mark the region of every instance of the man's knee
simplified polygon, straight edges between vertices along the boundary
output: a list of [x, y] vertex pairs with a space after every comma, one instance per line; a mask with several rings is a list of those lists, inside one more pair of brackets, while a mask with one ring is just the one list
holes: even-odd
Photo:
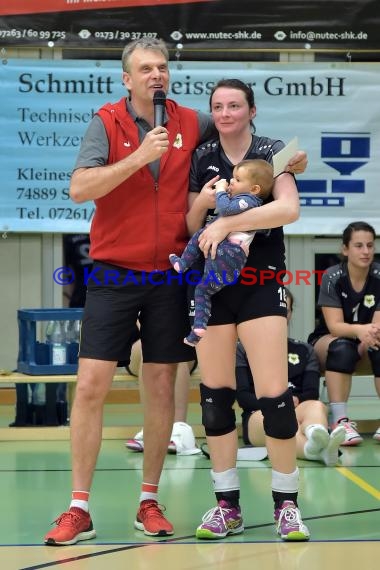
[[360, 358], [358, 351], [357, 344], [354, 340], [343, 338], [337, 338], [329, 344], [326, 362], [326, 370], [336, 372], [347, 374], [352, 374], [355, 370], [357, 363]]
[[75, 389], [75, 399], [78, 400], [83, 398], [89, 401], [97, 401], [104, 400], [111, 388], [116, 366], [116, 362], [96, 360], [89, 358], [80, 357], [79, 360], [77, 379]]
[[278, 439], [290, 439], [296, 435], [298, 429], [298, 425], [292, 395], [290, 390], [286, 390], [282, 395], [273, 398], [263, 397], [258, 400], [264, 419], [264, 430], [267, 436]]
[[221, 436], [236, 430], [236, 419], [233, 407], [236, 397], [236, 391], [230, 388], [210, 388], [201, 383], [200, 389], [202, 412], [202, 422], [204, 426], [206, 435], [211, 436]]

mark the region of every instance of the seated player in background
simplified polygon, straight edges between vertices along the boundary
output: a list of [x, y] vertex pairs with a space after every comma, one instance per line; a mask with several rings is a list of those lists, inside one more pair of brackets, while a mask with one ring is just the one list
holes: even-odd
[[[288, 370], [289, 388], [292, 393], [298, 425], [298, 430], [296, 436], [297, 458], [323, 462], [327, 466], [333, 466], [338, 463], [339, 447], [345, 439], [345, 430], [343, 426], [338, 426], [329, 435], [326, 406], [319, 399], [320, 372], [317, 358], [312, 347], [304, 342], [288, 338]], [[257, 446], [265, 446], [265, 434], [263, 422], [263, 416], [260, 410], [254, 388], [254, 380], [244, 348], [239, 341], [237, 348], [236, 370], [237, 392], [237, 400], [243, 411], [242, 415], [243, 437], [245, 443]], [[287, 302], [287, 319], [289, 324], [292, 315], [294, 300], [292, 293], [286, 288]]]

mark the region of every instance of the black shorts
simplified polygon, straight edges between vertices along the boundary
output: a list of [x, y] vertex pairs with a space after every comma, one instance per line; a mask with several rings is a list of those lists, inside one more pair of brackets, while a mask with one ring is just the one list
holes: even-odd
[[136, 321], [139, 320], [143, 362], [152, 363], [174, 363], [194, 360], [196, 352], [182, 341], [189, 332], [190, 326], [187, 312], [186, 285], [179, 282], [177, 273], [173, 270], [154, 274], [130, 270], [99, 262], [95, 262], [87, 283], [87, 292], [81, 331], [80, 357], [111, 361], [129, 362], [132, 344], [136, 339]]
[[227, 285], [220, 291], [212, 296], [211, 316], [208, 325], [239, 324], [246, 321], [262, 317], [271, 316], [287, 316], [287, 308], [284, 287], [275, 279], [263, 279], [261, 283], [258, 277], [256, 284], [250, 280], [241, 278], [240, 281], [232, 285]]

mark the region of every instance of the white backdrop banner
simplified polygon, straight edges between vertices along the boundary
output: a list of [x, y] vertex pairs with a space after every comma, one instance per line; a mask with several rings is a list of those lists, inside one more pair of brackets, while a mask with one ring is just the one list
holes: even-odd
[[[350, 221], [362, 219], [372, 224], [380, 233], [380, 201], [378, 197], [380, 180], [380, 144], [379, 63], [366, 64], [344, 63], [311, 63], [307, 64], [185, 62], [171, 65], [171, 88], [169, 96], [181, 103], [207, 112], [210, 89], [220, 78], [236, 77], [252, 85], [257, 105], [256, 134], [279, 138], [287, 142], [297, 135], [300, 147], [308, 152], [309, 168], [298, 180], [302, 208], [300, 220], [286, 227], [286, 233], [293, 235], [320, 234], [340, 235], [342, 230]], [[47, 232], [80, 233], [88, 231], [94, 210], [93, 203], [73, 204], [68, 193], [70, 175], [86, 128], [96, 110], [106, 101], [116, 101], [125, 94], [121, 79], [121, 67], [118, 61], [48, 60], [2, 60], [0, 71], [1, 90], [0, 94], [1, 140], [0, 231], [5, 232]]]

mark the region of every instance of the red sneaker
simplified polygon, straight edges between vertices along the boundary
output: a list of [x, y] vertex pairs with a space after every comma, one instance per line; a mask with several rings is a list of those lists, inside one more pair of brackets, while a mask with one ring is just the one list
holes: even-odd
[[71, 507], [68, 511], [63, 513], [54, 521], [57, 526], [45, 535], [44, 541], [46, 545], [56, 546], [76, 544], [79, 541], [87, 540], [96, 537], [96, 533], [89, 513], [77, 507]]
[[140, 507], [134, 524], [135, 528], [142, 531], [149, 536], [163, 536], [172, 535], [174, 532], [173, 527], [169, 521], [164, 517], [163, 512], [166, 509], [154, 500], [145, 500], [140, 503]]

